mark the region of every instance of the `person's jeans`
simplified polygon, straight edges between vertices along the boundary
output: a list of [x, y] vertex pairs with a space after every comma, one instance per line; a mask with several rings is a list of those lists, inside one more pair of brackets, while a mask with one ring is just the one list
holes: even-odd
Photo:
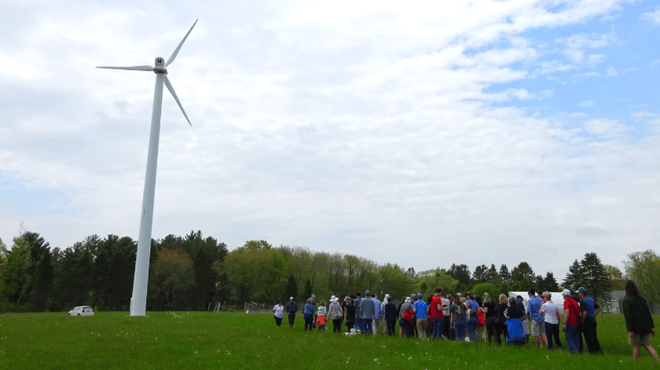
[[433, 333], [432, 338], [436, 339], [440, 339], [442, 337], [444, 329], [444, 319], [442, 318], [435, 318], [433, 322]]
[[478, 322], [478, 320], [476, 316], [472, 316], [467, 322], [467, 328], [468, 334], [470, 341], [475, 342], [477, 338], [476, 333], [476, 329]]
[[361, 324], [363, 329], [362, 333], [365, 334], [372, 334], [372, 319], [359, 319], [361, 320]]
[[276, 326], [279, 326], [277, 327], [281, 326], [282, 318], [279, 318], [275, 316], [274, 319], [275, 317]]
[[465, 339], [465, 333], [467, 330], [467, 322], [462, 320], [463, 321], [454, 320], [453, 324], [453, 328], [455, 333], [455, 339], [458, 341], [464, 341]]
[[343, 318], [339, 318], [337, 319], [333, 319], [333, 332], [337, 333], [341, 333], [342, 319]]
[[546, 334], [548, 342], [548, 349], [552, 350], [554, 346], [553, 343], [553, 338], [558, 348], [562, 348], [562, 346], [559, 335], [559, 324], [551, 324], [547, 322], [545, 322], [545, 326]]
[[569, 347], [571, 353], [575, 354], [580, 353], [579, 340], [580, 342], [580, 334], [578, 331], [577, 325], [567, 325], [565, 336], [566, 341]]
[[312, 330], [314, 329], [313, 322], [314, 316], [312, 315], [307, 315], [309, 316], [304, 316], [305, 324], [304, 330], [306, 331], [308, 330]]
[[289, 312], [288, 314], [288, 318], [290, 327], [293, 327], [295, 318], [295, 312]]

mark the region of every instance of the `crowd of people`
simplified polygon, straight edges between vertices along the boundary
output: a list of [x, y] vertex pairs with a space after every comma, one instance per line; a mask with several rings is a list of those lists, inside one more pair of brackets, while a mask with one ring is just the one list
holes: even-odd
[[[297, 311], [302, 311], [305, 323], [304, 330], [327, 331], [327, 323], [332, 322], [334, 333], [341, 333], [343, 324], [347, 327], [347, 333], [377, 335], [382, 331], [385, 335], [475, 342], [482, 341], [490, 343], [525, 346], [530, 342], [530, 336], [534, 338], [534, 344], [539, 347], [546, 347], [550, 350], [563, 348], [559, 330], [565, 333], [564, 338], [570, 352], [575, 354], [583, 352], [585, 342], [588, 353], [599, 354], [603, 352], [598, 339], [596, 317], [600, 308], [589, 295], [585, 287], [580, 287], [577, 292], [577, 301], [568, 289], [562, 292], [564, 302], [561, 308], [553, 302], [551, 293], [528, 290], [527, 308], [522, 296], [510, 297], [501, 293], [495, 302], [486, 292], [479, 300], [471, 291], [464, 296], [460, 293], [444, 295], [442, 289], [437, 288], [435, 294], [425, 299], [421, 293], [414, 294], [401, 300], [398, 307], [387, 293], [381, 303], [376, 295], [367, 290], [362, 298], [360, 291], [341, 300], [333, 294], [327, 305], [323, 300], [318, 304], [313, 294], [300, 309], [292, 296], [285, 307], [280, 301], [273, 309], [276, 325], [280, 326], [286, 311], [290, 327], [293, 328]], [[657, 353], [651, 345], [649, 336], [655, 336], [653, 320], [648, 305], [632, 281], [627, 281], [623, 308], [630, 344], [633, 348], [633, 356], [638, 359], [641, 346], [645, 347], [654, 358], [659, 359]], [[398, 334], [395, 327], [398, 321], [399, 327]]]

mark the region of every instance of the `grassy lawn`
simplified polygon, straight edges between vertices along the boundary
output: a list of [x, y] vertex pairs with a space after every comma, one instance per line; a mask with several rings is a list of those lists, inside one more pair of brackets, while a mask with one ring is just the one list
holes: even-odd
[[328, 332], [304, 332], [302, 316], [298, 314], [295, 327], [291, 330], [284, 321], [282, 328], [277, 328], [271, 315], [265, 314], [187, 312], [168, 313], [151, 311], [147, 317], [129, 317], [127, 312], [96, 312], [95, 317], [68, 317], [66, 313], [9, 314], [0, 315], [0, 369], [81, 369], [85, 368], [134, 369], [194, 369], [217, 368], [237, 369], [276, 368], [323, 369], [350, 366], [354, 368], [441, 369], [485, 369], [514, 367], [554, 369], [607, 369], [634, 368], [644, 369], [660, 367], [644, 349], [639, 363], [632, 360], [632, 350], [627, 343], [626, 331], [622, 315], [607, 315], [598, 319], [598, 334], [605, 356], [582, 355], [574, 357], [566, 351], [550, 351], [530, 346], [523, 348], [489, 346], [485, 343], [436, 342], [386, 337], [346, 337]]

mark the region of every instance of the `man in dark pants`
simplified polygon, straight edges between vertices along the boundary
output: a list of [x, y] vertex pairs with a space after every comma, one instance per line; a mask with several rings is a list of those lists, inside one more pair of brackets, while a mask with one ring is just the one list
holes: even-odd
[[578, 294], [580, 298], [580, 302], [582, 319], [582, 328], [584, 337], [589, 353], [594, 354], [603, 353], [597, 337], [597, 324], [595, 316], [598, 308], [593, 299], [587, 295], [587, 290], [583, 287], [578, 288]]
[[293, 297], [290, 297], [290, 301], [288, 303], [286, 307], [286, 312], [288, 313], [288, 317], [290, 328], [292, 328], [294, 324], [295, 316], [296, 313], [298, 308], [296, 302], [295, 302]]

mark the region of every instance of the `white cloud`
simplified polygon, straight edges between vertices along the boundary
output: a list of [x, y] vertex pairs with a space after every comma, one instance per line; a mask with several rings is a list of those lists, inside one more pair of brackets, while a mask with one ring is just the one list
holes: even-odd
[[584, 126], [586, 131], [593, 135], [604, 137], [610, 137], [617, 136], [624, 133], [630, 129], [619, 120], [603, 118], [599, 118], [597, 119], [592, 119], [586, 121]]
[[563, 54], [567, 56], [573, 63], [593, 65], [601, 62], [606, 57], [603, 55], [593, 54], [585, 56], [585, 50], [588, 49], [599, 48], [607, 45], [612, 42], [615, 38], [614, 34], [605, 34], [601, 35], [591, 34], [580, 34], [564, 38], [555, 39], [555, 42], [564, 45]]
[[620, 75], [614, 67], [609, 67], [606, 72], [606, 77], [614, 77]]
[[582, 101], [579, 105], [579, 106], [584, 107], [589, 107], [594, 105], [594, 104], [593, 100], [585, 100], [587, 101]]
[[649, 21], [656, 24], [656, 25], [660, 25], [660, 8], [659, 8], [652, 12], [647, 12], [642, 14], [641, 17], [642, 20]]

